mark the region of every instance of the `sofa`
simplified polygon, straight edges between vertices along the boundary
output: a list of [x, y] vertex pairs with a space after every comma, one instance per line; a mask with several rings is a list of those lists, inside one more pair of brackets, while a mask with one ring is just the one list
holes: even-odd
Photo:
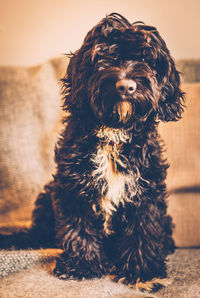
[[[164, 154], [171, 165], [168, 171], [167, 182], [168, 194], [168, 213], [172, 216], [174, 224], [173, 236], [177, 247], [175, 254], [171, 255], [168, 261], [169, 285], [155, 294], [149, 294], [130, 289], [124, 285], [114, 283], [105, 277], [100, 279], [77, 281], [62, 281], [53, 276], [52, 271], [56, 257], [61, 251], [56, 249], [24, 250], [0, 250], [0, 297], [156, 297], [200, 297], [200, 218], [199, 214], [200, 206], [200, 100], [200, 60], [177, 60], [177, 66], [181, 74], [182, 88], [186, 93], [186, 109], [182, 118], [179, 122], [159, 124], [160, 134], [165, 144]], [[68, 63], [68, 57], [56, 57], [36, 66], [28, 67], [4, 66], [0, 67], [0, 223], [0, 232], [8, 233], [21, 227], [30, 225], [31, 215], [35, 199], [44, 186], [51, 178], [55, 170], [54, 157], [54, 147], [57, 137], [62, 129], [61, 92], [60, 80], [63, 76]]]

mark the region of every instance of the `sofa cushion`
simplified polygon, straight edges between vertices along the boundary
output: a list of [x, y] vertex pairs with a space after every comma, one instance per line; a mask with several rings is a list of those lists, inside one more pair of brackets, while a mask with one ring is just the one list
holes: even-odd
[[200, 111], [200, 82], [194, 83], [184, 83], [182, 87], [186, 94], [186, 108], [183, 117], [180, 121], [171, 123], [160, 123], [160, 133], [166, 145], [165, 155], [170, 164], [170, 168], [168, 169], [167, 184], [169, 195], [169, 213], [172, 215], [175, 226], [174, 231], [174, 237], [177, 246], [185, 247], [190, 246], [200, 246], [200, 219], [199, 215], [200, 201], [200, 132], [200, 123], [199, 119]]
[[186, 94], [186, 101], [185, 103], [186, 107], [185, 111], [181, 120], [177, 122], [165, 123], [160, 123], [159, 129], [162, 136], [166, 145], [166, 150], [165, 154], [171, 165], [168, 171], [168, 180], [167, 178], [168, 189], [171, 191], [176, 189], [185, 188], [192, 188], [200, 186], [200, 177], [199, 173], [200, 169], [200, 123], [199, 119], [200, 111], [200, 83], [184, 83], [182, 87]]
[[18, 220], [21, 222], [30, 218], [34, 200], [44, 184], [50, 179], [55, 167], [53, 160], [53, 154], [57, 133], [58, 121], [60, 117], [60, 92], [58, 82], [58, 77], [60, 78], [63, 73], [66, 63], [60, 63], [61, 59], [55, 59], [38, 66], [32, 67], [0, 67], [0, 150], [1, 154], [0, 163], [0, 211], [3, 216], [3, 222], [11, 224]]
[[200, 219], [199, 215], [200, 205], [200, 197], [199, 193], [177, 193], [170, 194], [168, 204], [168, 213], [172, 216], [173, 220], [174, 227], [173, 236], [175, 243], [177, 247], [200, 247]]

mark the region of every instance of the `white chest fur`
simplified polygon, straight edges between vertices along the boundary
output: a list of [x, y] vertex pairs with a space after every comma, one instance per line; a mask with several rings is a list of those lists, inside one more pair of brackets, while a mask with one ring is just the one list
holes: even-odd
[[[103, 128], [96, 133], [99, 138], [99, 143], [97, 148], [97, 152], [92, 157], [92, 161], [95, 165], [95, 168], [92, 174], [94, 180], [94, 184], [99, 188], [98, 186], [101, 185], [100, 204], [101, 209], [105, 219], [104, 224], [104, 229], [105, 233], [109, 234], [112, 232], [109, 227], [110, 219], [112, 215], [117, 209], [119, 207], [120, 203], [124, 205], [126, 202], [131, 201], [131, 198], [137, 193], [138, 189], [137, 183], [139, 178], [138, 172], [130, 168], [129, 162], [123, 154], [122, 148], [123, 144], [131, 142], [131, 135], [124, 130], [120, 129]], [[118, 166], [125, 169], [125, 171], [119, 171]]]

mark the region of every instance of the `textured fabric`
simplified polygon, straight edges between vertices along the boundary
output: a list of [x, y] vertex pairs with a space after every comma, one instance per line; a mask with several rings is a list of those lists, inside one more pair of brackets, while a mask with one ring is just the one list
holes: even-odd
[[200, 59], [180, 59], [182, 60], [178, 60], [176, 64], [179, 71], [181, 72], [182, 82], [200, 82]]
[[175, 225], [174, 232], [174, 237], [176, 245], [180, 247], [196, 246], [200, 246], [200, 219], [199, 215], [200, 205], [200, 136], [200, 83], [184, 83], [182, 87], [186, 94], [186, 109], [181, 120], [178, 122], [165, 124], [160, 123], [160, 133], [166, 145], [166, 150], [165, 155], [170, 164], [170, 168], [168, 169], [167, 184], [169, 192], [169, 212], [173, 218], [173, 221]]
[[26, 250], [12, 251], [0, 250], [0, 278], [7, 276], [11, 273], [18, 272], [24, 269], [30, 268], [39, 263], [44, 264], [51, 262], [53, 262], [58, 255], [62, 252], [62, 250], [56, 249], [44, 249], [40, 250]]
[[200, 117], [200, 83], [184, 83], [182, 87], [186, 94], [186, 108], [182, 119], [177, 122], [165, 123], [160, 123], [160, 132], [164, 141], [166, 145], [166, 150], [165, 154], [171, 166], [168, 171], [168, 176], [167, 183], [169, 191], [181, 188], [200, 186], [200, 174], [199, 176], [200, 168]]
[[179, 247], [200, 247], [200, 218], [199, 214], [200, 206], [200, 193], [174, 193], [169, 196], [168, 209], [169, 214], [172, 216], [174, 225], [173, 236], [175, 240], [175, 244]]
[[[57, 125], [60, 115], [60, 107], [61, 103], [58, 82], [58, 76], [61, 76], [60, 60], [56, 59], [53, 63], [49, 61], [45, 64], [34, 67], [27, 68], [19, 67], [4, 67], [0, 68], [0, 150], [1, 154], [0, 159], [0, 211], [4, 216], [4, 223], [10, 223], [30, 219], [31, 211], [33, 207], [33, 203], [37, 195], [41, 190], [43, 185], [49, 181], [54, 170], [53, 152], [57, 135]], [[63, 68], [66, 66], [62, 62]]]
[[200, 297], [200, 277], [199, 273], [200, 257], [200, 250], [188, 249], [181, 249], [176, 251], [174, 255], [170, 256], [168, 264], [169, 285], [163, 289], [154, 294], [142, 293], [133, 289], [129, 289], [127, 286], [112, 282], [105, 278], [90, 280], [76, 281], [70, 280], [66, 281], [60, 280], [52, 275], [52, 269], [54, 265], [55, 256], [57, 252], [52, 250], [34, 251], [6, 251], [8, 252], [0, 251], [0, 264], [2, 261], [12, 269], [13, 274], [11, 274], [11, 270], [5, 274], [0, 280], [0, 298], [23, 297], [30, 297], [28, 298], [43, 297], [53, 298], [55, 297], [64, 298], [68, 297], [72, 298], [91, 298], [95, 297], [99, 298], [114, 297], [112, 298], [132, 297], [136, 298], [143, 297], [157, 297], [196, 298]]

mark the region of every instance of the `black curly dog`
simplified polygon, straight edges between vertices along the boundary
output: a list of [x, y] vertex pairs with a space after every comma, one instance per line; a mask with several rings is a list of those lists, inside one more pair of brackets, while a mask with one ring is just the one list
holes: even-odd
[[56, 147], [55, 154], [57, 169], [52, 182], [45, 187], [45, 192], [39, 195], [33, 213], [33, 221], [30, 230], [19, 232], [9, 236], [1, 236], [4, 246], [14, 244], [18, 247], [62, 247], [63, 252], [57, 262], [54, 272], [58, 277], [65, 279], [72, 278], [76, 279], [100, 277], [107, 274], [113, 277], [113, 279], [136, 287], [150, 289], [161, 282], [166, 276], [166, 256], [174, 250], [171, 218], [166, 215], [166, 188], [165, 181], [168, 165], [162, 155], [162, 148], [157, 130], [159, 120], [166, 122], [179, 120], [183, 111], [184, 96], [179, 86], [180, 82], [179, 74], [164, 42], [155, 27], [145, 25], [141, 21], [132, 24], [119, 14], [113, 12], [95, 26], [87, 35], [80, 49], [71, 55], [67, 73], [63, 80], [64, 109], [67, 113], [64, 119], [65, 127]]

